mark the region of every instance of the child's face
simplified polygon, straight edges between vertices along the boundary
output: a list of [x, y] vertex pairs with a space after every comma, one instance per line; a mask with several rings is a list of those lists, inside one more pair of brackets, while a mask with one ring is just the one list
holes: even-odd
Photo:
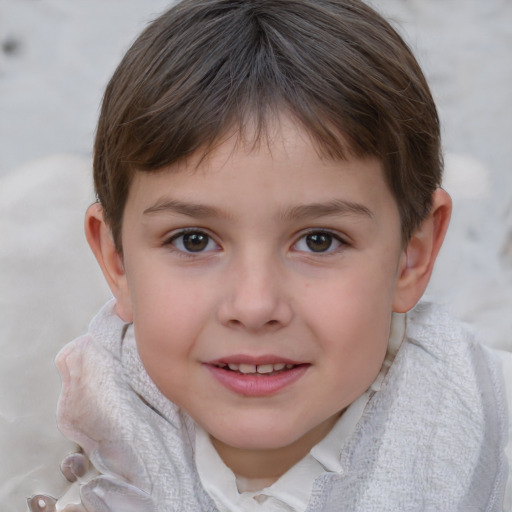
[[397, 292], [397, 280], [405, 261], [397, 205], [386, 185], [380, 163], [375, 159], [336, 161], [320, 159], [308, 137], [290, 122], [284, 122], [273, 142], [252, 148], [226, 141], [200, 163], [196, 158], [159, 173], [136, 173], [124, 212], [122, 235], [126, 289], [118, 295], [119, 309], [126, 320], [133, 320], [139, 351], [146, 370], [164, 394], [183, 409], [222, 445], [250, 450], [277, 449], [293, 444], [310, 432], [325, 432], [339, 413], [367, 389], [379, 372], [386, 350], [392, 311]]

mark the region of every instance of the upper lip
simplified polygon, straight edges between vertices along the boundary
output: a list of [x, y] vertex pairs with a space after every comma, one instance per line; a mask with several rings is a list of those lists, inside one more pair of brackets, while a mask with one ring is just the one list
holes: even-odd
[[299, 361], [288, 358], [275, 355], [267, 355], [253, 356], [245, 354], [235, 354], [208, 361], [205, 363], [210, 365], [231, 364], [249, 364], [257, 366], [259, 365], [274, 364], [282, 363], [296, 365], [304, 364], [304, 362]]

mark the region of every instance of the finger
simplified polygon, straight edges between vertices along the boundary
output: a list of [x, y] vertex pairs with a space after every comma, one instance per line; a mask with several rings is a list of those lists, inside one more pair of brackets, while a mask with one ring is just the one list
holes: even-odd
[[75, 482], [79, 478], [83, 477], [89, 469], [89, 461], [86, 455], [82, 453], [78, 452], [67, 455], [64, 459], [61, 464], [61, 470], [63, 474], [69, 482]]

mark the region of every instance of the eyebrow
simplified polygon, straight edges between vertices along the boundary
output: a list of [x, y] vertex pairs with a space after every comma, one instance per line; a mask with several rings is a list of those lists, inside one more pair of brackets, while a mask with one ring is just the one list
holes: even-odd
[[[315, 203], [294, 206], [286, 209], [277, 216], [281, 221], [311, 219], [330, 216], [361, 215], [373, 219], [375, 214], [367, 207], [359, 203], [337, 199], [325, 202]], [[223, 210], [210, 206], [168, 199], [165, 199], [144, 210], [143, 215], [163, 213], [178, 214], [200, 219], [205, 218], [232, 218], [230, 214]]]
[[197, 218], [216, 217], [223, 217], [227, 218], [231, 216], [225, 211], [210, 206], [167, 199], [158, 202], [154, 205], [144, 210], [143, 214], [166, 213], [183, 215]]
[[285, 210], [279, 217], [284, 220], [289, 220], [296, 219], [296, 220], [317, 218], [331, 216], [360, 215], [373, 219], [375, 214], [367, 207], [359, 203], [337, 199], [326, 202], [298, 205]]

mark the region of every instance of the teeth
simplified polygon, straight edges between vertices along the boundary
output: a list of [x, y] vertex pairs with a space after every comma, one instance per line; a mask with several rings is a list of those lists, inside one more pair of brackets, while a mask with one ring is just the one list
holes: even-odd
[[256, 365], [248, 364], [241, 364], [240, 363], [239, 368], [240, 373], [244, 374], [255, 373], [257, 368]]
[[258, 365], [257, 368], [257, 373], [263, 374], [272, 373], [274, 370], [274, 365], [272, 364], [266, 364], [264, 365]]
[[233, 371], [237, 371], [243, 374], [268, 374], [286, 369], [292, 369], [295, 365], [291, 364], [279, 363], [271, 364], [273, 363], [257, 365], [241, 363], [240, 364], [232, 363], [226, 364], [221, 362], [218, 366], [222, 368], [228, 368]]

